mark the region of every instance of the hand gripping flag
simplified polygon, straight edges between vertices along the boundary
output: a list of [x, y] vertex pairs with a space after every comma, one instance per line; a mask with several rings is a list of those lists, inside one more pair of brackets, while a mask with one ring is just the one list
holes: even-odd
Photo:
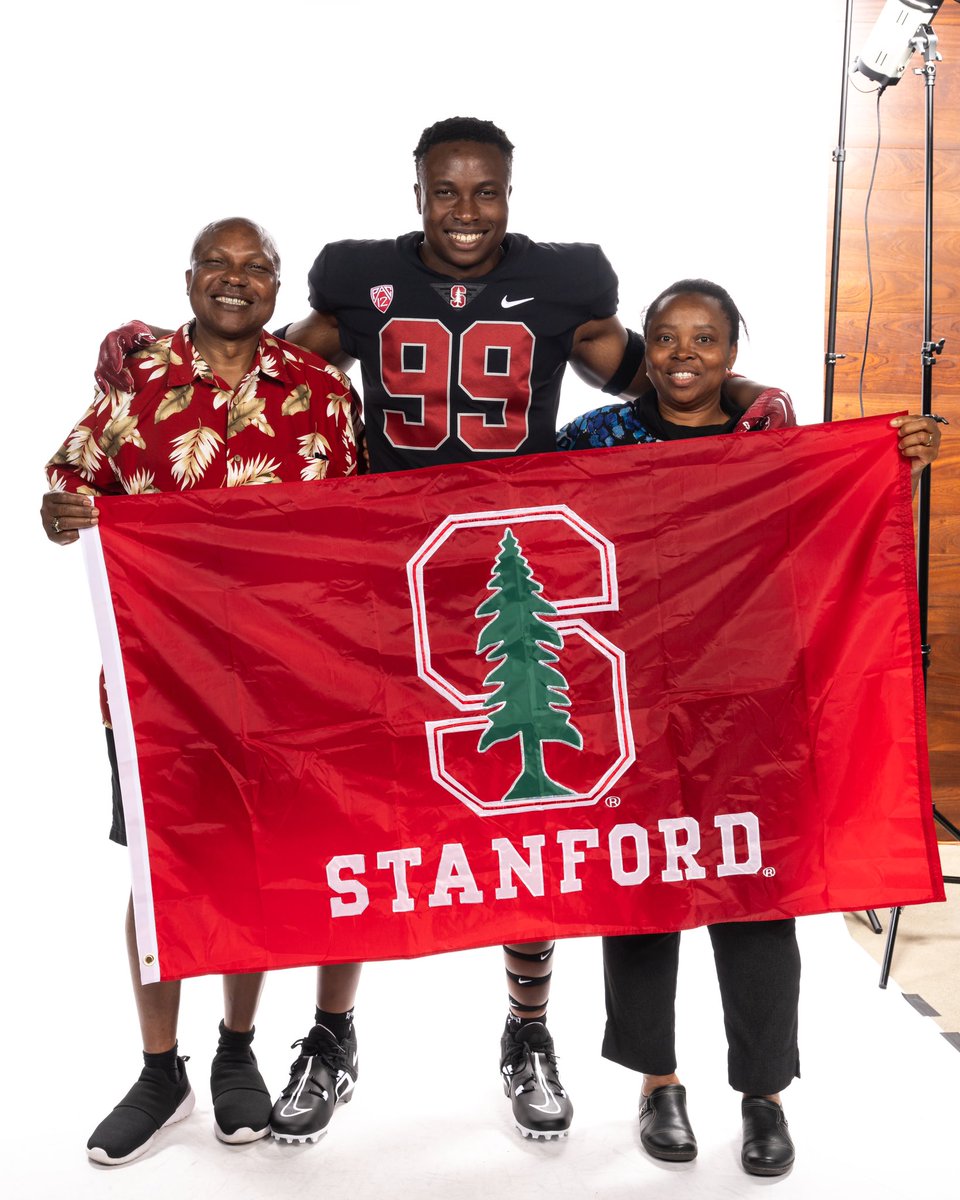
[[670, 930], [717, 922], [914, 903], [942, 898], [927, 771], [909, 476], [885, 417], [833, 425], [528, 458], [333, 481], [102, 499], [100, 529], [84, 537], [118, 747], [143, 979], [417, 955], [471, 946], [588, 934]]

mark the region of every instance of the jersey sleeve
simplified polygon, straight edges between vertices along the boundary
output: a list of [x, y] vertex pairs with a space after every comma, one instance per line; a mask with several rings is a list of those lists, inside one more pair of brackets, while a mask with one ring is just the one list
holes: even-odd
[[309, 300], [311, 307], [316, 311], [324, 313], [336, 311], [342, 299], [342, 280], [341, 257], [336, 244], [329, 244], [321, 250], [308, 274]]
[[595, 285], [591, 308], [591, 319], [603, 319], [613, 316], [617, 313], [619, 300], [618, 293], [618, 278], [611, 264], [601, 248], [597, 245], [596, 252]]

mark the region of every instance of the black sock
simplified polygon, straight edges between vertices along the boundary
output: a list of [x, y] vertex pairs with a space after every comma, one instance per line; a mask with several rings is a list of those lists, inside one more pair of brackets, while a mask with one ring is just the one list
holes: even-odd
[[332, 1013], [317, 1007], [315, 1014], [315, 1023], [328, 1029], [338, 1041], [342, 1042], [349, 1034], [353, 1024], [354, 1016], [354, 1009], [350, 1008], [346, 1013]]
[[541, 1016], [525, 1016], [519, 1017], [509, 1011], [508, 1016], [508, 1021], [511, 1027], [516, 1030], [526, 1025], [534, 1023], [539, 1023], [546, 1027], [547, 1022], [545, 1013]]
[[144, 1066], [162, 1069], [173, 1081], [180, 1081], [180, 1072], [177, 1059], [178, 1055], [178, 1045], [176, 1042], [170, 1050], [160, 1053], [150, 1053], [143, 1051]]
[[227, 1027], [222, 1020], [219, 1026], [219, 1037], [218, 1048], [231, 1049], [244, 1049], [251, 1045], [255, 1032], [255, 1028], [244, 1032], [235, 1031]]

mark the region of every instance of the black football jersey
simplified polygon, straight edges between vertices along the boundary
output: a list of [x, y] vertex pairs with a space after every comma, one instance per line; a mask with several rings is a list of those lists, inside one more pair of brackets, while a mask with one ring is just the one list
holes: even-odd
[[391, 241], [341, 241], [325, 246], [309, 273], [311, 306], [338, 318], [342, 349], [361, 363], [365, 422], [372, 471], [386, 471], [553, 450], [561, 381], [576, 329], [589, 320], [611, 317], [617, 310], [617, 277], [598, 245], [535, 243], [523, 235], [507, 235], [503, 257], [494, 269], [480, 278], [461, 280], [425, 268], [417, 251], [423, 235], [418, 231]]

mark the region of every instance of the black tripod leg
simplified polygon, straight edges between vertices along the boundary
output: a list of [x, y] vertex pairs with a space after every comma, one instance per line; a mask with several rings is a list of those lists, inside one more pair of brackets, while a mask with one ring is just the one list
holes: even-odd
[[[956, 840], [960, 841], [960, 829], [955, 825], [934, 806], [933, 812], [934, 820], [951, 833]], [[945, 875], [943, 877], [945, 883], [956, 884], [960, 883], [960, 877]]]
[[[883, 959], [879, 986], [882, 990], [887, 987], [901, 911], [901, 907], [892, 909], [886, 945]], [[933, 813], [935, 821], [945, 828], [956, 838], [960, 841], [960, 829], [947, 818], [934, 806]], [[944, 882], [953, 884], [960, 883], [960, 877], [943, 875]], [[876, 918], [874, 913], [871, 925]]]
[[882, 927], [874, 910], [868, 909], [866, 911], [866, 915], [871, 926], [872, 930], [875, 934], [882, 934]]
[[891, 908], [890, 920], [886, 945], [883, 959], [879, 986], [882, 990], [887, 987], [899, 921], [902, 908]]
[[934, 820], [949, 832], [950, 832], [955, 839], [960, 840], [960, 829], [938, 810], [934, 804], [933, 812]]

